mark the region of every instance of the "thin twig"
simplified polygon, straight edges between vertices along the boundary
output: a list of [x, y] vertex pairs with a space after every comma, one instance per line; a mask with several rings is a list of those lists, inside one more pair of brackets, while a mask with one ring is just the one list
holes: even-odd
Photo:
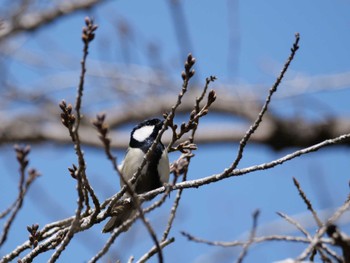
[[231, 166], [226, 172], [231, 173], [236, 168], [243, 156], [243, 152], [246, 145], [252, 135], [257, 129], [262, 121], [262, 119], [267, 110], [271, 100], [272, 96], [277, 90], [278, 86], [279, 86], [295, 55], [297, 50], [299, 49], [298, 42], [299, 44], [300, 37], [299, 33], [295, 33], [295, 41], [291, 49], [291, 53], [284, 66], [280, 74], [276, 80], [273, 86], [270, 88], [269, 93], [263, 106], [260, 111], [258, 116], [254, 122], [244, 136], [240, 142], [238, 151], [236, 159], [234, 161]]
[[162, 248], [158, 240], [155, 232], [152, 227], [150, 223], [146, 218], [141, 207], [141, 205], [139, 205], [139, 209], [140, 217], [145, 225], [152, 238], [157, 250], [158, 259], [160, 263], [164, 262], [163, 261], [163, 255]]
[[0, 214], [0, 219], [1, 219], [7, 216], [13, 209], [16, 205], [18, 201], [16, 197], [16, 200], [6, 209], [2, 212]]
[[318, 227], [322, 227], [323, 224], [321, 220], [318, 216], [315, 210], [314, 210], [310, 200], [308, 199], [306, 195], [302, 189], [300, 184], [297, 179], [293, 177], [293, 181], [299, 193], [299, 194], [306, 205], [308, 210], [311, 212], [318, 226]]
[[[248, 241], [227, 241], [229, 242], [221, 241], [211, 241], [199, 238], [192, 235], [186, 232], [181, 231], [183, 232], [180, 233], [191, 241], [208, 245], [213, 246], [228, 247], [243, 246], [248, 243], [246, 242]], [[272, 236], [254, 237], [252, 240], [253, 243], [260, 243], [270, 241], [282, 241], [295, 242], [306, 243], [310, 243], [309, 239], [305, 237], [294, 236], [274, 235], [270, 235]], [[322, 243], [326, 243], [330, 244], [333, 242], [329, 239], [327, 239], [323, 238], [322, 240], [321, 238]]]
[[253, 213], [253, 223], [248, 242], [244, 245], [243, 244], [243, 249], [237, 260], [237, 263], [241, 263], [246, 255], [250, 246], [250, 245], [254, 243], [254, 239], [256, 234], [257, 224], [258, 217], [260, 212], [261, 211], [257, 210]]
[[83, 202], [85, 201], [87, 212], [90, 210], [88, 201], [88, 197], [84, 192], [86, 188], [95, 204], [95, 210], [92, 217], [95, 218], [98, 214], [100, 210], [100, 204], [94, 192], [89, 183], [85, 173], [86, 167], [85, 161], [81, 147], [79, 136], [79, 130], [80, 122], [82, 117], [80, 113], [83, 93], [86, 68], [86, 61], [88, 53], [89, 44], [94, 38], [97, 27], [90, 18], [86, 17], [85, 19], [86, 27], [83, 28], [82, 39], [84, 43], [83, 54], [83, 58], [81, 62], [81, 72], [77, 95], [75, 110], [77, 115], [76, 118], [68, 118], [73, 114], [68, 115], [63, 103], [60, 104], [61, 109], [65, 112], [61, 115], [63, 124], [68, 128], [74, 144], [79, 166], [75, 174], [77, 182], [78, 202], [78, 206], [75, 213], [75, 217], [70, 227], [61, 244], [58, 248], [52, 255], [48, 262], [52, 263], [55, 262], [72, 239], [75, 233], [79, 231], [79, 222], [81, 218], [81, 214], [83, 207]]
[[[156, 253], [157, 253], [157, 247], [155, 246], [153, 247], [152, 247], [150, 251], [146, 254], [141, 257], [137, 262], [138, 263], [143, 263], [147, 261], [149, 259]], [[160, 246], [162, 249], [168, 245], [174, 242], [175, 240], [176, 239], [172, 237], [172, 238], [166, 240], [162, 240], [160, 244]]]
[[305, 228], [299, 224], [299, 223], [289, 216], [281, 212], [276, 212], [277, 214], [288, 222], [293, 225], [299, 230], [308, 238], [311, 240], [312, 238], [311, 236]]
[[[80, 79], [77, 91], [77, 94], [75, 108], [77, 116], [75, 124], [73, 131], [75, 139], [75, 148], [78, 159], [79, 165], [77, 173], [79, 181], [79, 177], [81, 174], [82, 179], [81, 181], [82, 185], [80, 185], [81, 189], [87, 189], [92, 199], [95, 206], [95, 217], [100, 210], [100, 204], [97, 197], [94, 192], [90, 184], [86, 175], [86, 166], [85, 161], [81, 147], [80, 139], [78, 130], [80, 126], [80, 122], [82, 118], [81, 111], [82, 100], [84, 87], [86, 68], [86, 63], [87, 57], [89, 53], [88, 51], [90, 42], [94, 40], [95, 34], [96, 29], [97, 31], [98, 26], [94, 24], [93, 18], [86, 17], [85, 19], [86, 27], [83, 28], [82, 39], [84, 44], [83, 53], [83, 57], [81, 63], [81, 72]], [[89, 209], [88, 198], [86, 197], [85, 199], [87, 207], [87, 212]], [[78, 190], [79, 192], [79, 185]]]
[[[179, 189], [177, 193], [176, 197], [171, 208], [171, 209], [168, 221], [161, 240], [164, 241], [166, 240], [168, 236], [174, 220], [175, 218], [176, 212], [179, 205], [180, 200], [182, 195], [182, 189]], [[178, 179], [178, 172], [174, 172], [174, 178]], [[186, 177], [184, 175], [183, 177], [183, 181], [185, 181]]]
[[42, 253], [55, 248], [61, 243], [65, 235], [67, 234], [68, 230], [69, 229], [63, 229], [53, 236], [46, 240], [46, 242], [41, 243], [36, 247], [29, 252], [26, 256], [21, 259], [21, 260], [23, 263], [32, 262], [35, 257]]
[[11, 215], [5, 223], [3, 229], [3, 231], [0, 237], [0, 248], [4, 244], [7, 239], [7, 237], [13, 222], [21, 208], [23, 204], [24, 198], [31, 184], [40, 174], [34, 169], [30, 169], [28, 172], [28, 176], [26, 178], [26, 171], [29, 161], [27, 158], [30, 151], [30, 146], [21, 147], [15, 144], [15, 149], [20, 168], [19, 167], [19, 171], [20, 177], [18, 187], [18, 195], [16, 200], [12, 206], [10, 207], [11, 209], [9, 212], [5, 211], [7, 213], [3, 215], [5, 215], [12, 211]]
[[88, 262], [89, 263], [94, 263], [98, 261], [102, 256], [106, 254], [115, 240], [124, 230], [125, 229], [132, 225], [134, 221], [138, 218], [138, 213], [127, 220], [112, 232], [109, 238], [100, 251], [91, 258]]
[[[205, 86], [201, 94], [197, 99], [189, 121], [186, 127], [191, 127], [192, 131], [191, 135], [188, 141], [187, 145], [193, 145], [196, 131], [199, 124], [199, 117], [206, 115], [202, 113], [207, 111], [210, 106], [216, 99], [216, 95], [214, 91], [211, 91], [206, 104], [201, 111], [200, 108], [200, 104], [205, 96], [210, 83], [214, 81], [217, 78], [214, 76], [212, 76], [208, 78], [207, 77]], [[182, 194], [183, 189], [179, 189], [178, 191], [172, 207], [166, 228], [163, 233], [162, 241], [166, 240], [172, 226]], [[180, 160], [184, 160], [184, 164], [181, 168], [175, 167], [174, 172], [175, 178], [178, 178], [182, 172], [183, 176], [182, 180], [184, 183], [187, 179], [188, 166], [189, 166], [191, 158], [193, 155], [190, 147], [180, 158]], [[175, 135], [172, 142], [175, 143], [174, 138], [179, 139], [185, 133], [186, 129], [182, 129], [178, 135], [173, 128], [173, 132], [177, 135]], [[173, 145], [169, 144], [168, 149], [170, 149]]]

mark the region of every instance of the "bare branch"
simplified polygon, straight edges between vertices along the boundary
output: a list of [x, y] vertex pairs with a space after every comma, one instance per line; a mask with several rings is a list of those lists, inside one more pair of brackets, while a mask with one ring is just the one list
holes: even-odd
[[75, 108], [77, 116], [73, 118], [69, 116], [74, 116], [63, 101], [60, 106], [63, 111], [62, 116], [61, 114], [63, 124], [68, 128], [70, 134], [75, 147], [76, 154], [78, 158], [78, 168], [75, 175], [77, 180], [78, 204], [74, 219], [71, 224], [71, 225], [62, 242], [58, 248], [53, 254], [49, 260], [50, 263], [55, 262], [72, 239], [75, 233], [79, 231], [79, 222], [81, 218], [81, 214], [84, 204], [83, 205], [84, 200], [88, 214], [90, 209], [87, 192], [88, 191], [92, 199], [95, 206], [95, 210], [92, 216], [94, 220], [100, 211], [100, 204], [90, 184], [86, 175], [86, 166], [80, 141], [79, 132], [80, 121], [82, 117], [80, 112], [84, 86], [84, 81], [86, 69], [86, 60], [88, 53], [89, 44], [95, 37], [94, 31], [96, 31], [97, 27], [90, 18], [86, 17], [85, 20], [86, 27], [83, 28], [82, 39], [84, 43], [83, 56], [81, 63], [81, 70], [80, 81], [79, 83]]
[[[152, 247], [150, 251], [141, 257], [137, 262], [139, 263], [143, 263], [147, 261], [149, 259], [156, 253], [157, 253], [157, 247], [155, 246], [153, 247]], [[169, 238], [171, 239], [164, 240], [160, 243], [160, 247], [163, 249], [163, 248], [172, 243], [175, 241], [175, 238]]]
[[243, 244], [243, 249], [237, 260], [237, 263], [241, 263], [246, 255], [251, 244], [253, 244], [255, 236], [256, 236], [257, 222], [258, 217], [260, 212], [261, 211], [257, 210], [253, 213], [253, 223], [250, 235], [248, 242], [244, 245]]
[[293, 225], [299, 230], [308, 238], [311, 240], [312, 238], [311, 236], [305, 228], [298, 222], [293, 219], [289, 216], [283, 213], [279, 212], [277, 212], [277, 214], [288, 222]]
[[[222, 241], [211, 241], [199, 238], [192, 235], [183, 231], [180, 233], [191, 241], [202, 243], [212, 246], [228, 247], [243, 246], [247, 244], [247, 242], [245, 241], [230, 241], [226, 242]], [[272, 235], [270, 236], [256, 237], [251, 241], [254, 243], [260, 243], [270, 241], [284, 241], [293, 242], [308, 243], [311, 241], [310, 240], [304, 237], [291, 236], [277, 235]], [[327, 239], [322, 239], [322, 243], [326, 243], [331, 244], [331, 240]]]
[[27, 31], [32, 31], [37, 29], [54, 21], [58, 18], [68, 15], [80, 10], [90, 8], [103, 1], [99, 0], [86, 0], [84, 1], [79, 1], [63, 2], [50, 10], [46, 10], [42, 12], [23, 14], [17, 17], [16, 21], [2, 21], [2, 27], [0, 27], [0, 41], [4, 40], [10, 36], [20, 32]]
[[27, 158], [30, 151], [30, 146], [22, 147], [15, 144], [15, 149], [17, 157], [17, 161], [19, 162], [20, 168], [19, 167], [20, 176], [18, 188], [18, 196], [16, 200], [6, 211], [2, 213], [2, 218], [8, 214], [12, 211], [10, 216], [4, 225], [3, 231], [0, 237], [0, 248], [4, 244], [6, 240], [12, 224], [16, 217], [23, 204], [25, 195], [27, 192], [31, 184], [40, 174], [34, 169], [30, 169], [28, 172], [28, 176], [26, 178], [26, 171], [29, 161]]
[[294, 184], [298, 190], [299, 193], [302, 199], [307, 206], [307, 208], [312, 214], [318, 226], [318, 227], [322, 227], [323, 224], [321, 220], [318, 216], [316, 212], [313, 208], [311, 203], [302, 189], [299, 182], [298, 182], [296, 178], [293, 177], [293, 180]]
[[[350, 132], [349, 134], [345, 134], [335, 138], [326, 140], [322, 142], [306, 148], [293, 152], [273, 161], [265, 163], [258, 165], [256, 165], [241, 169], [236, 169], [230, 173], [226, 170], [220, 174], [215, 174], [205, 177], [199, 179], [182, 182], [178, 183], [174, 186], [172, 190], [176, 189], [191, 188], [197, 188], [203, 185], [208, 184], [219, 181], [223, 179], [228, 178], [234, 176], [239, 176], [256, 171], [269, 169], [306, 154], [317, 151], [322, 148], [339, 143], [350, 138]], [[153, 196], [165, 191], [164, 186], [159, 188], [151, 191], [142, 195], [144, 198], [148, 198], [151, 196]]]
[[291, 53], [282, 70], [280, 74], [271, 88], [264, 104], [258, 116], [253, 124], [246, 133], [240, 142], [240, 143], [236, 159], [234, 161], [229, 169], [227, 169], [227, 173], [231, 172], [236, 168], [240, 161], [243, 156], [243, 152], [246, 145], [252, 135], [257, 129], [262, 121], [262, 119], [269, 106], [272, 96], [277, 90], [277, 88], [281, 82], [286, 72], [296, 53], [296, 52], [299, 48], [298, 44], [299, 42], [300, 37], [299, 33], [295, 33], [295, 41], [292, 48], [291, 49]]

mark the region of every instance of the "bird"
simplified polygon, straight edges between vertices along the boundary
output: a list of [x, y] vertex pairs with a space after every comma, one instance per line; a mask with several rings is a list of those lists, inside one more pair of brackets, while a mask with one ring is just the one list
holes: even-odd
[[[123, 161], [120, 166], [121, 175], [128, 181], [130, 180], [140, 167], [145, 155], [154, 142], [159, 132], [163, 128], [164, 121], [157, 118], [153, 118], [144, 121], [135, 126], [131, 132], [129, 146], [127, 150]], [[156, 145], [154, 150], [149, 157], [138, 178], [135, 183], [131, 186], [133, 191], [137, 194], [141, 194], [155, 189], [162, 186], [167, 183], [169, 179], [170, 169], [168, 153], [160, 139]], [[111, 210], [113, 215], [103, 228], [102, 232], [107, 233], [118, 227], [136, 213], [137, 209], [133, 204], [130, 197], [130, 193], [126, 192], [121, 199], [125, 202], [118, 202]], [[120, 177], [120, 186], [123, 187], [124, 183]]]

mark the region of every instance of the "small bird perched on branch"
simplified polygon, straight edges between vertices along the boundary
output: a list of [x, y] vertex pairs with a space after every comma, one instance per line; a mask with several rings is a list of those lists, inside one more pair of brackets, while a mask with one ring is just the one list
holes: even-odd
[[[132, 130], [128, 149], [120, 168], [121, 173], [125, 180], [129, 181], [137, 171], [143, 161], [145, 155], [154, 142], [163, 125], [163, 121], [156, 119], [144, 120]], [[157, 188], [168, 182], [170, 170], [169, 163], [168, 154], [166, 149], [160, 140], [159, 140], [154, 150], [150, 155], [135, 183], [131, 185], [133, 191], [137, 194], [141, 194]], [[122, 202], [118, 202], [111, 210], [114, 215], [111, 218], [104, 227], [102, 231], [104, 233], [109, 232], [118, 227], [136, 213], [137, 209], [131, 201], [125, 201], [130, 199], [130, 195], [127, 191], [124, 195]], [[121, 187], [125, 186], [121, 177], [120, 182]]]

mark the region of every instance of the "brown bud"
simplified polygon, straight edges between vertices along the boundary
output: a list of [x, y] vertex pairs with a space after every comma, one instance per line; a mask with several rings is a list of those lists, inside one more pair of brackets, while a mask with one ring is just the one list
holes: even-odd
[[187, 59], [186, 64], [187, 62], [190, 67], [191, 67], [195, 64], [196, 60], [195, 59], [192, 55], [193, 54], [189, 53]]
[[74, 107], [70, 104], [68, 104], [67, 109], [68, 113], [71, 113], [73, 108]]
[[189, 53], [187, 59], [187, 60], [189, 63], [192, 59], [193, 58], [191, 53]]
[[93, 25], [92, 29], [90, 30], [95, 31], [98, 27], [98, 25]]
[[192, 58], [191, 61], [191, 66], [192, 66], [196, 63], [196, 59], [194, 58]]
[[193, 68], [191, 71], [190, 69], [189, 76], [190, 78], [193, 77], [194, 73], [195, 75], [195, 71]]
[[210, 105], [216, 100], [216, 92], [213, 90], [211, 90], [208, 95], [208, 100], [207, 104]]
[[[30, 170], [29, 168], [28, 175], [29, 173], [29, 178], [27, 179], [27, 183], [30, 183], [35, 179], [40, 176], [40, 174], [36, 169], [32, 168]], [[38, 226], [36, 225], [38, 224], [35, 225], [33, 226]], [[38, 227], [36, 227], [37, 230]]]
[[97, 116], [98, 120], [102, 122], [104, 122], [106, 115], [107, 114], [103, 113], [98, 115]]
[[89, 17], [85, 17], [84, 21], [85, 21], [86, 26], [89, 26], [91, 22], [91, 19]]
[[182, 70], [181, 76], [184, 81], [187, 77], [185, 72], [183, 71]]
[[77, 168], [76, 165], [72, 164], [72, 168], [68, 168], [68, 170], [72, 178], [76, 179], [77, 178], [76, 175]]
[[34, 224], [32, 227], [32, 229], [36, 232], [38, 230], [39, 226], [38, 224]]
[[31, 148], [30, 145], [29, 145], [25, 146], [25, 147], [23, 151], [24, 155], [27, 155], [30, 151]]
[[95, 35], [96, 34], [92, 33], [88, 35], [88, 40], [89, 42], [93, 40], [95, 36]]
[[63, 99], [59, 105], [60, 109], [61, 107], [61, 110], [65, 110], [66, 106], [66, 103]]

